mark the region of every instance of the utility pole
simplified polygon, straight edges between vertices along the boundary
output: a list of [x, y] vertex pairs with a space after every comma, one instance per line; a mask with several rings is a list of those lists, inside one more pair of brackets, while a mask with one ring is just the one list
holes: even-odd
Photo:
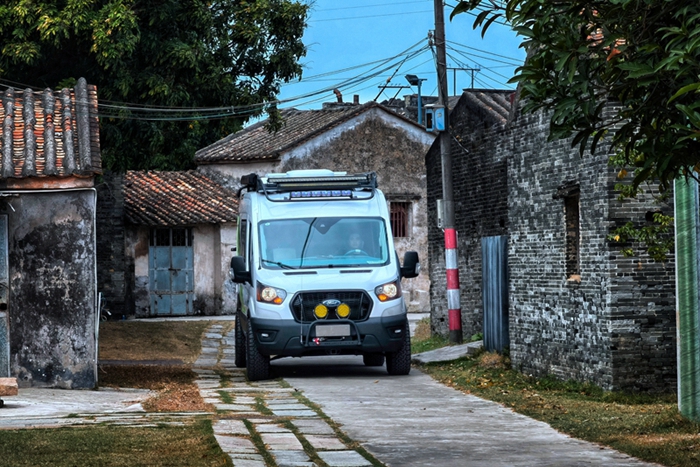
[[443, 0], [434, 0], [435, 28], [435, 43], [437, 59], [438, 91], [438, 105], [444, 106], [444, 128], [439, 135], [441, 158], [444, 214], [445, 262], [447, 281], [447, 291], [449, 338], [450, 343], [461, 343], [463, 339], [462, 330], [459, 281], [457, 233], [455, 227], [454, 197], [453, 199], [451, 144], [449, 129], [449, 120], [447, 72]]
[[456, 89], [457, 80], [456, 77], [456, 70], [471, 72], [471, 89], [474, 89], [474, 73], [482, 70], [479, 68], [454, 67], [453, 67], [447, 67], [447, 70], [453, 70], [453, 94], [457, 96]]

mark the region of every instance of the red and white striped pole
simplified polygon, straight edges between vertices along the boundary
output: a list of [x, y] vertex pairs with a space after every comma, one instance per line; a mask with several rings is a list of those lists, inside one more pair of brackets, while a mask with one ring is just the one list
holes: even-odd
[[438, 85], [438, 102], [444, 110], [444, 126], [439, 136], [440, 146], [444, 208], [445, 257], [446, 261], [449, 338], [450, 343], [462, 343], [462, 331], [458, 266], [457, 235], [455, 224], [454, 193], [453, 195], [451, 145], [449, 129], [449, 118], [447, 76], [443, 0], [434, 0], [435, 20], [435, 43], [437, 59]]
[[458, 343], [462, 342], [462, 331], [459, 278], [457, 240], [457, 231], [453, 228], [446, 228], [444, 232], [445, 240], [445, 253], [447, 285], [448, 318], [449, 328], [449, 342]]

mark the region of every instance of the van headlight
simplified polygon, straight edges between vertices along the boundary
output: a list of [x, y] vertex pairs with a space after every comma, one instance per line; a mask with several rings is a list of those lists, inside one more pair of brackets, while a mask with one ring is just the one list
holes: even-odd
[[285, 290], [265, 285], [257, 281], [257, 301], [267, 303], [279, 305], [283, 303], [285, 298], [287, 294]]
[[375, 294], [381, 302], [389, 301], [397, 298], [401, 297], [402, 293], [400, 284], [399, 279], [395, 281], [378, 286], [374, 290]]

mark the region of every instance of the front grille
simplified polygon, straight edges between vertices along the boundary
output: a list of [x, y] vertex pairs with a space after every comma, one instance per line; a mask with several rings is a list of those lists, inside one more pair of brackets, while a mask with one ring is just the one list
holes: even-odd
[[[350, 315], [346, 319], [354, 321], [361, 321], [365, 320], [369, 317], [372, 306], [372, 299], [363, 291], [356, 291], [334, 292], [322, 291], [324, 292], [306, 292], [298, 293], [293, 299], [291, 303], [291, 307], [295, 320], [305, 322], [315, 321], [318, 319], [314, 314], [314, 308], [319, 304], [325, 301], [334, 299], [346, 304], [350, 307]], [[323, 320], [328, 321], [340, 319], [336, 314], [335, 307], [329, 307], [328, 316]]]

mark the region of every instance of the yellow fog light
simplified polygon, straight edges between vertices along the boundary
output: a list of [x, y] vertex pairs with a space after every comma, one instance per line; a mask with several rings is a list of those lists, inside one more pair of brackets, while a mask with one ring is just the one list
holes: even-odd
[[314, 309], [314, 313], [317, 318], [322, 319], [326, 318], [328, 314], [328, 309], [325, 305], [321, 304], [318, 304]]
[[347, 304], [343, 303], [337, 307], [336, 312], [339, 318], [347, 318], [350, 314], [350, 308]]

